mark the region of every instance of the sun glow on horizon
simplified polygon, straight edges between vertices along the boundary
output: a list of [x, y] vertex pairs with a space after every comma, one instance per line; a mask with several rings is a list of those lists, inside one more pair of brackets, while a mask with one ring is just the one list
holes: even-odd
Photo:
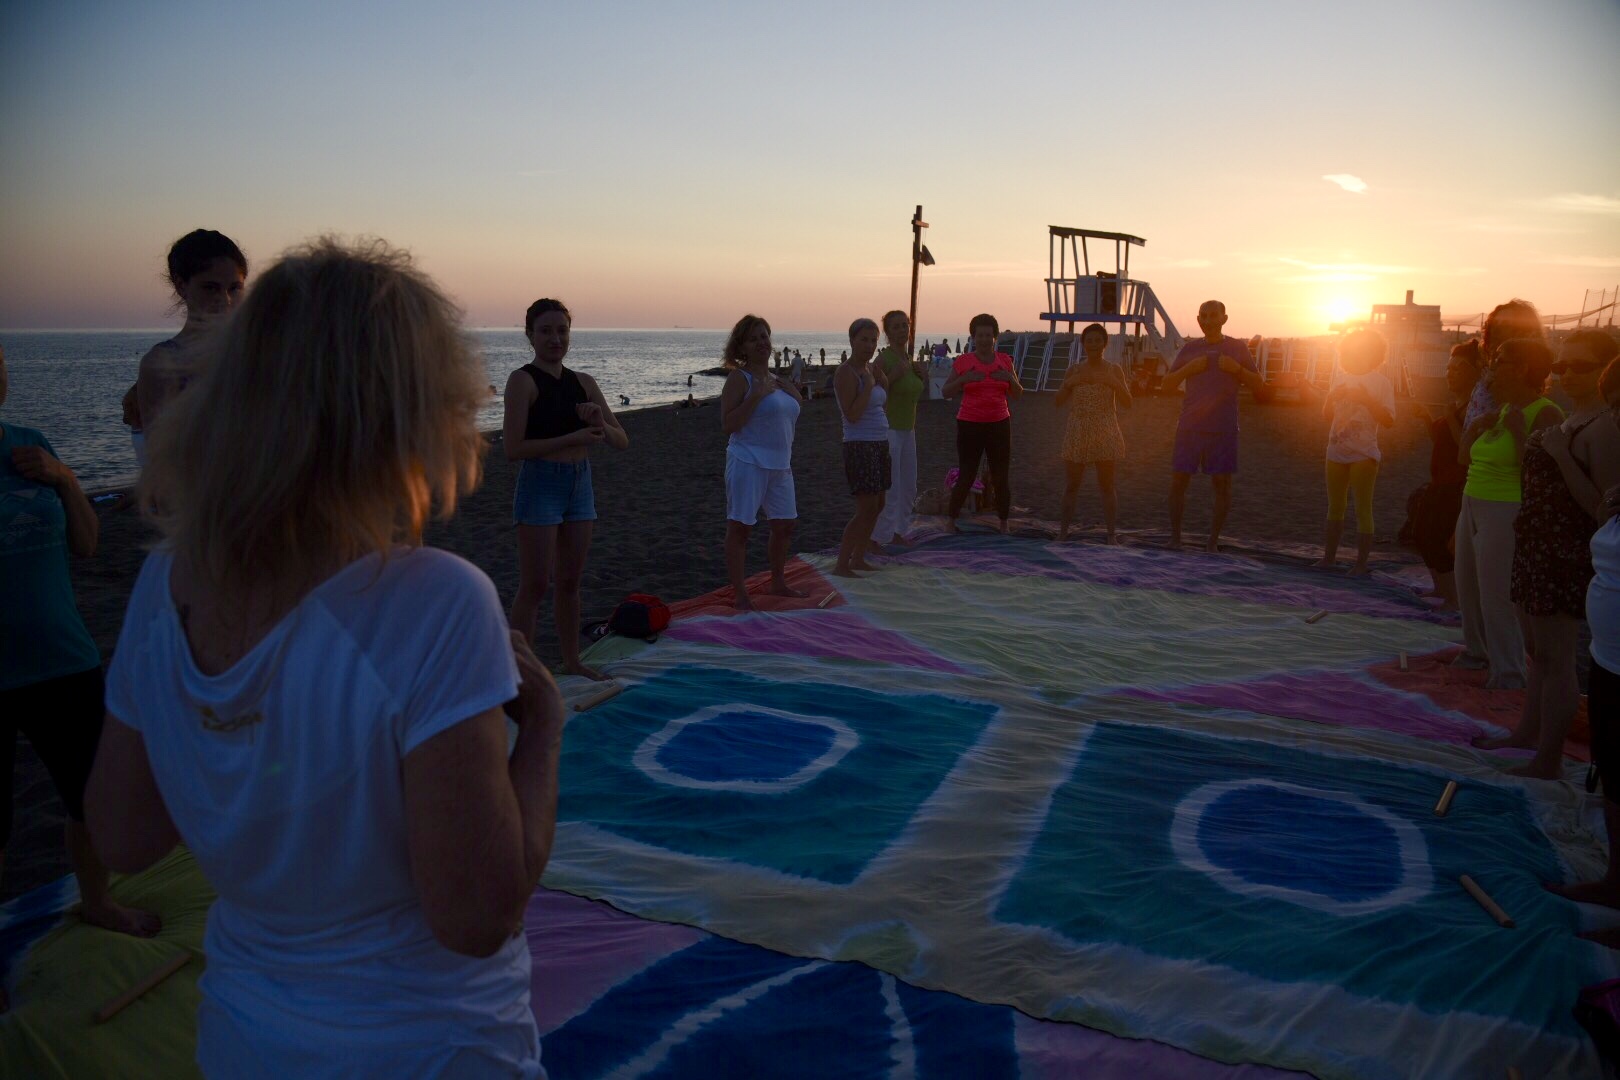
[[1326, 317], [1329, 324], [1341, 324], [1353, 319], [1366, 316], [1369, 310], [1368, 304], [1360, 300], [1344, 295], [1330, 297], [1318, 307]]

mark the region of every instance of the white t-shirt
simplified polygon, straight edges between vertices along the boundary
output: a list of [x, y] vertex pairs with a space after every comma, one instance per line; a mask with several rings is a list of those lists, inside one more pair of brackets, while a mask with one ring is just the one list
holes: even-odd
[[402, 771], [403, 757], [429, 737], [515, 697], [519, 680], [502, 609], [491, 581], [473, 565], [440, 550], [400, 548], [386, 560], [364, 557], [316, 587], [246, 655], [222, 675], [204, 675], [195, 665], [168, 587], [172, 556], [161, 549], [147, 558], [134, 589], [107, 682], [107, 710], [142, 735], [151, 767], [173, 822], [218, 896], [208, 918], [198, 1023], [198, 1060], [206, 1075], [224, 1077], [544, 1076], [529, 1000], [530, 957], [521, 934], [487, 960], [458, 955], [435, 942], [413, 885], [408, 858]]
[[1590, 544], [1595, 574], [1588, 586], [1586, 601], [1587, 619], [1591, 632], [1591, 654], [1593, 659], [1608, 671], [1620, 674], [1620, 517], [1612, 517], [1593, 534]]
[[[1335, 402], [1327, 449], [1327, 460], [1339, 463], [1351, 463], [1362, 459], [1380, 460], [1378, 441], [1379, 424], [1365, 405], [1345, 399]], [[1329, 392], [1341, 386], [1362, 388], [1393, 417], [1395, 409], [1393, 386], [1390, 379], [1379, 369], [1360, 375], [1351, 375], [1337, 368], [1330, 384]]]

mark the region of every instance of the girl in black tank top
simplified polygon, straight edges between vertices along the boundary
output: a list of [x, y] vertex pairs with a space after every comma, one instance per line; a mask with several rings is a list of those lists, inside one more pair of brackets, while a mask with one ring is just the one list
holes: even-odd
[[562, 437], [585, 428], [587, 424], [579, 415], [578, 407], [590, 400], [576, 372], [563, 367], [560, 377], [549, 375], [533, 362], [522, 368], [535, 383], [538, 394], [528, 410], [524, 438], [529, 439], [546, 439]]
[[579, 654], [581, 581], [596, 515], [588, 450], [602, 442], [623, 450], [629, 441], [593, 379], [564, 367], [571, 328], [571, 315], [557, 300], [539, 300], [526, 314], [526, 329], [536, 360], [511, 374], [507, 386], [503, 444], [507, 460], [520, 462], [513, 505], [519, 556], [519, 584], [510, 609], [511, 628], [532, 639], [540, 607], [555, 577], [556, 636], [565, 671], [595, 679], [607, 677], [583, 664]]

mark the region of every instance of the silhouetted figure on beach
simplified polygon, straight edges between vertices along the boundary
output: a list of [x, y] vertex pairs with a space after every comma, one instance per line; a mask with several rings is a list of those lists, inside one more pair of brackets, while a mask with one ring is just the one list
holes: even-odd
[[1219, 537], [1230, 508], [1233, 477], [1237, 471], [1239, 418], [1238, 391], [1243, 385], [1255, 392], [1264, 384], [1245, 343], [1222, 335], [1227, 316], [1223, 302], [1212, 300], [1201, 305], [1197, 319], [1204, 336], [1185, 343], [1162, 383], [1168, 391], [1187, 383], [1176, 434], [1172, 464], [1173, 471], [1169, 501], [1172, 547], [1180, 548], [1186, 492], [1192, 475], [1200, 471], [1211, 476], [1213, 499], [1211, 527], [1205, 550], [1219, 551]]
[[1340, 342], [1334, 374], [1323, 404], [1323, 416], [1330, 421], [1325, 470], [1329, 509], [1324, 528], [1324, 552], [1316, 567], [1329, 570], [1336, 565], [1348, 500], [1353, 494], [1357, 521], [1357, 557], [1350, 571], [1352, 576], [1366, 575], [1374, 536], [1373, 494], [1380, 462], [1379, 429], [1393, 426], [1395, 405], [1393, 383], [1383, 371], [1386, 352], [1385, 341], [1375, 330], [1359, 330], [1348, 335]]
[[1060, 508], [1059, 541], [1067, 540], [1087, 464], [1095, 469], [1108, 544], [1116, 544], [1117, 494], [1115, 487], [1115, 463], [1124, 457], [1125, 447], [1117, 416], [1117, 407], [1130, 408], [1132, 399], [1123, 370], [1105, 358], [1110, 336], [1101, 324], [1092, 323], [1081, 332], [1080, 339], [1084, 359], [1069, 366], [1054, 399], [1055, 407], [1069, 410], [1061, 455], [1065, 468], [1065, 488]]
[[871, 534], [874, 545], [910, 543], [906, 535], [911, 530], [918, 485], [918, 466], [915, 434], [917, 403], [924, 393], [927, 379], [927, 366], [912, 361], [908, 354], [909, 321], [906, 312], [891, 309], [884, 317], [883, 329], [889, 344], [872, 361], [887, 381], [884, 407], [888, 422], [888, 439], [891, 467], [891, 480], [882, 511]]

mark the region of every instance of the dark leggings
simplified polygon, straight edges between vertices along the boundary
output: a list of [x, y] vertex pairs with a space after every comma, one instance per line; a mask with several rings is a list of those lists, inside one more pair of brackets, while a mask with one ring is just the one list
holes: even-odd
[[100, 737], [104, 717], [103, 674], [100, 667], [0, 692], [0, 771], [3, 775], [0, 804], [0, 850], [4, 850], [12, 825], [12, 782], [16, 741], [19, 734], [25, 735], [51, 776], [69, 818], [78, 823], [84, 821], [84, 793]]
[[988, 459], [995, 496], [996, 511], [1001, 521], [1006, 521], [1010, 512], [1011, 500], [1009, 482], [1010, 450], [1010, 418], [992, 422], [978, 422], [957, 419], [957, 443], [959, 463], [959, 474], [950, 496], [948, 516], [954, 519], [966, 501], [977, 478], [981, 457]]
[[[1589, 669], [1588, 700], [1588, 715], [1590, 723], [1590, 744], [1593, 760], [1602, 781], [1604, 798], [1611, 804], [1620, 805], [1620, 674], [1607, 670], [1594, 659]], [[1611, 837], [1611, 843], [1620, 842], [1620, 838]]]

